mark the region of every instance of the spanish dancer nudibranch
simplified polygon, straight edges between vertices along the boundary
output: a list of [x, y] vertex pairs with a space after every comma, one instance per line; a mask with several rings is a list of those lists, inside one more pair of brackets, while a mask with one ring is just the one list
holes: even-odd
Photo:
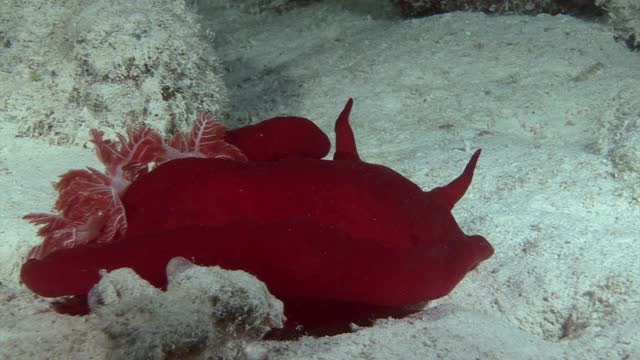
[[[61, 197], [55, 205], [60, 215], [28, 214], [26, 219], [43, 226], [39, 233], [46, 238], [43, 244], [33, 249], [21, 269], [22, 282], [35, 293], [48, 297], [73, 296], [81, 300], [100, 279], [100, 271], [128, 267], [160, 289], [166, 286], [165, 266], [174, 257], [184, 257], [199, 265], [247, 271], [266, 283], [270, 291], [284, 303], [288, 326], [302, 326], [309, 329], [352, 323], [365, 324], [376, 318], [404, 313], [413, 305], [448, 295], [467, 273], [493, 254], [493, 248], [483, 236], [464, 234], [450, 212], [470, 185], [481, 150], [476, 151], [460, 176], [445, 186], [426, 191], [390, 168], [361, 161], [348, 118], [354, 101], [350, 99], [336, 121], [336, 148], [333, 160], [322, 160], [329, 148], [328, 137], [307, 119], [281, 117], [279, 122], [227, 131], [211, 119], [200, 119], [190, 136], [180, 135], [167, 144], [157, 135], [142, 135], [142, 130], [130, 131], [128, 139], [121, 135], [119, 142], [102, 140], [100, 132], [93, 133], [99, 157], [108, 167], [105, 175], [94, 169], [70, 171], [56, 185]], [[93, 176], [107, 189], [113, 189], [103, 204], [96, 200], [105, 195], [82, 195], [82, 182], [73, 177], [84, 180]], [[79, 230], [88, 230], [80, 242]], [[263, 142], [245, 141], [253, 137]], [[258, 160], [244, 154], [257, 154]]]

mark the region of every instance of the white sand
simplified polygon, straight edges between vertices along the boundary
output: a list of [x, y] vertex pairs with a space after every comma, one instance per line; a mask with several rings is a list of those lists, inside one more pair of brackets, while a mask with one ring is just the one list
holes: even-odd
[[[233, 8], [202, 6], [203, 22], [218, 34], [214, 45], [229, 72], [225, 79], [231, 101], [231, 117], [257, 120], [282, 113], [310, 117], [328, 133], [348, 96], [355, 99], [352, 121], [362, 159], [392, 167], [426, 189], [445, 184], [459, 174], [474, 148], [484, 149], [473, 184], [454, 212], [465, 233], [483, 235], [495, 246], [495, 255], [467, 276], [449, 296], [430, 303], [426, 310], [406, 319], [381, 321], [374, 327], [334, 337], [256, 344], [273, 359], [640, 359], [640, 265], [639, 195], [640, 145], [640, 56], [615, 42], [608, 26], [565, 16], [498, 16], [458, 13], [404, 22], [387, 15], [386, 5], [377, 10], [357, 1], [344, 6], [335, 0], [280, 15], [250, 15]], [[38, 140], [15, 137], [16, 125], [4, 120], [0, 124], [0, 282], [0, 359], [104, 359], [104, 338], [83, 319], [59, 316], [18, 284], [18, 268], [27, 249], [38, 242], [33, 228], [19, 218], [27, 212], [47, 210], [56, 197], [49, 184], [68, 169], [97, 164], [90, 150], [77, 147], [51, 147]], [[2, 119], [12, 116], [2, 109]]]

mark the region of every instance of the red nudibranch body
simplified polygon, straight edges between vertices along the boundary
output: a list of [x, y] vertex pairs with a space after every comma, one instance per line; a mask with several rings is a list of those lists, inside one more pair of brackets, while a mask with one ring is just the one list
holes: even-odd
[[[236, 131], [237, 137], [225, 135], [227, 140], [245, 154], [253, 154], [245, 161], [226, 158], [182, 157], [167, 161], [135, 178], [120, 197], [126, 220], [126, 232], [111, 241], [85, 243], [75, 246], [52, 249], [43, 256], [29, 258], [22, 267], [21, 279], [30, 289], [43, 296], [84, 295], [99, 281], [99, 270], [129, 267], [159, 288], [166, 285], [165, 266], [172, 257], [183, 256], [196, 264], [248, 271], [266, 283], [272, 293], [283, 301], [290, 325], [318, 326], [331, 322], [344, 323], [392, 314], [398, 309], [447, 295], [469, 271], [493, 254], [493, 247], [480, 235], [464, 235], [450, 211], [470, 185], [480, 151], [476, 151], [461, 175], [446, 186], [426, 192], [390, 168], [360, 161], [349, 119], [352, 102], [351, 98], [336, 122], [336, 151], [333, 160], [322, 160], [329, 147], [327, 137], [310, 122], [296, 121], [309, 141], [289, 137], [296, 133], [286, 120]], [[261, 147], [276, 147], [269, 156], [259, 159]], [[237, 140], [245, 137], [262, 138], [262, 142]]]

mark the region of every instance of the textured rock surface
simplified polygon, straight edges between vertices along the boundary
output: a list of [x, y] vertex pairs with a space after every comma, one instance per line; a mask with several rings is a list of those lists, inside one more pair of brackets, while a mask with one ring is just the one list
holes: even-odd
[[528, 0], [391, 0], [399, 4], [402, 11], [405, 16], [422, 16], [455, 11], [481, 11], [489, 13], [508, 13], [531, 14], [548, 13], [552, 14], [565, 13], [577, 13], [581, 14], [598, 12], [598, 8], [592, 0], [538, 0], [534, 1]]
[[89, 138], [88, 130], [93, 127], [120, 130], [134, 124], [145, 123], [154, 127], [171, 131], [177, 128], [185, 130], [199, 111], [208, 110], [216, 114], [226, 102], [226, 96], [220, 76], [221, 71], [210, 45], [197, 23], [197, 16], [187, 8], [183, 0], [101, 1], [83, 0], [79, 1], [33, 0], [26, 2], [14, 0], [4, 0], [0, 17], [0, 95], [0, 108], [4, 109], [1, 121], [19, 123], [19, 135], [44, 138], [55, 144], [69, 143], [82, 144]]
[[111, 341], [111, 353], [113, 359], [163, 359], [168, 355], [200, 354], [206, 358], [237, 358], [251, 342], [258, 340], [272, 327], [281, 327], [284, 320], [282, 303], [271, 295], [264, 284], [248, 273], [240, 271], [227, 271], [217, 267], [203, 267], [195, 266], [184, 258], [175, 258], [166, 266], [169, 282], [166, 293], [152, 286], [128, 268], [119, 269], [105, 275], [90, 293], [89, 300], [93, 323], [106, 334]]

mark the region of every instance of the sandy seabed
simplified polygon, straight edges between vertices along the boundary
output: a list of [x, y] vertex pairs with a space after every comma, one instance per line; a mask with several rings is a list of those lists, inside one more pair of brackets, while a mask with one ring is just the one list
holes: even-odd
[[[252, 121], [286, 113], [310, 118], [328, 133], [347, 98], [355, 98], [351, 120], [363, 160], [389, 166], [426, 189], [445, 184], [459, 174], [475, 148], [484, 149], [472, 186], [453, 212], [465, 233], [484, 235], [495, 247], [495, 255], [468, 275], [450, 295], [430, 303], [425, 310], [403, 319], [381, 319], [375, 326], [336, 336], [254, 344], [251, 352], [272, 359], [640, 359], [640, 265], [639, 194], [640, 140], [640, 56], [615, 40], [608, 25], [567, 16], [488, 16], [476, 13], [455, 13], [404, 21], [383, 12], [331, 0], [280, 14], [248, 14], [231, 7], [201, 4], [202, 25], [217, 34], [213, 44], [225, 68], [231, 116]], [[59, 316], [48, 308], [48, 304], [19, 285], [19, 267], [28, 249], [38, 243], [34, 228], [19, 218], [27, 212], [48, 210], [56, 197], [49, 184], [68, 169], [98, 165], [91, 149], [75, 146], [52, 146], [39, 139], [16, 136], [18, 125], [10, 121], [11, 111], [0, 111], [0, 324], [0, 359], [105, 359], [107, 339], [84, 318]]]

